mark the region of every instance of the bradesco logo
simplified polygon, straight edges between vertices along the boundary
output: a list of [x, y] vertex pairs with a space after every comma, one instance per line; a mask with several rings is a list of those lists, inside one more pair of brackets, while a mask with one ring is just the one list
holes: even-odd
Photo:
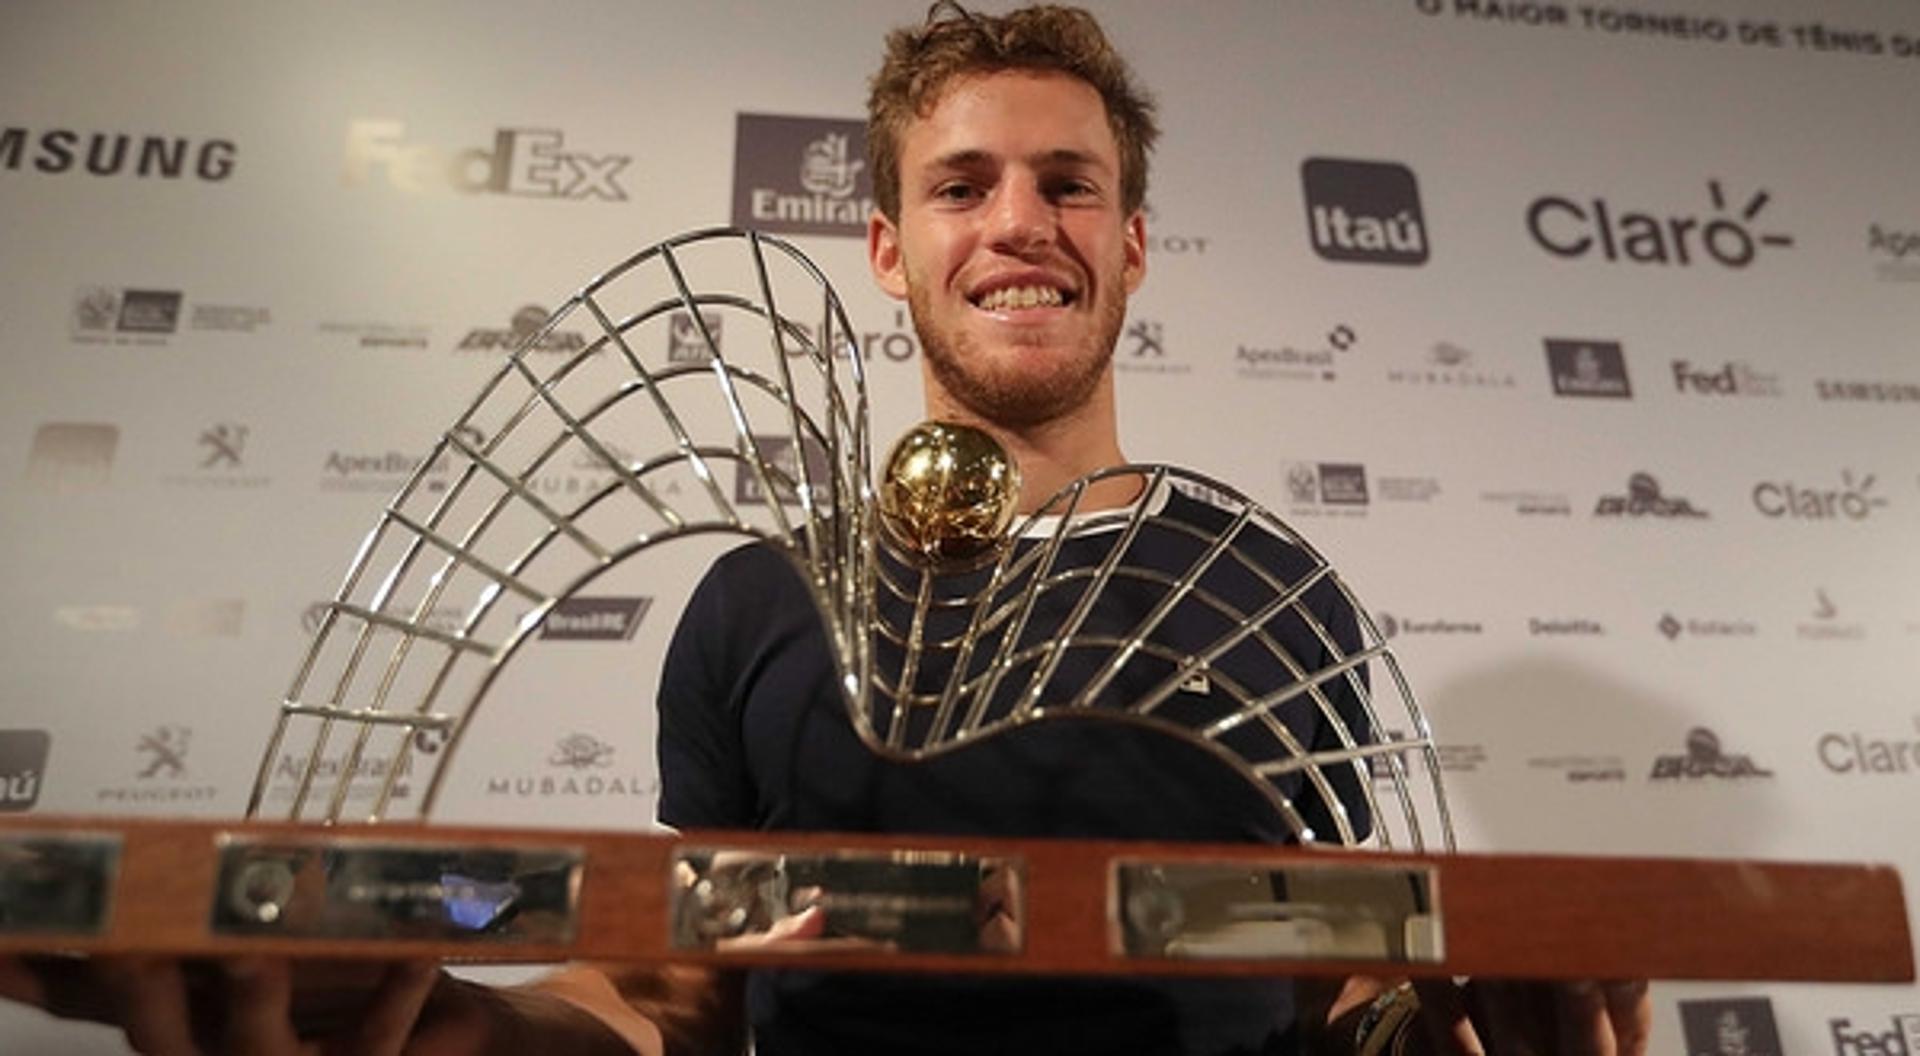
[[1764, 998], [1735, 998], [1686, 1001], [1678, 1002], [1687, 1056], [1783, 1056], [1777, 1027], [1769, 1000]]
[[469, 194], [492, 194], [549, 199], [626, 201], [628, 196], [617, 177], [632, 161], [630, 156], [611, 154], [598, 155], [566, 150], [564, 131], [547, 128], [503, 128], [496, 130], [491, 148], [448, 149], [433, 145], [406, 143], [405, 124], [396, 120], [362, 119], [349, 122], [345, 147], [344, 181], [351, 187], [368, 183], [377, 169], [394, 189], [411, 192], [451, 190]]
[[44, 730], [13, 729], [0, 731], [0, 813], [16, 813], [31, 810], [37, 803], [43, 784], [51, 736]]
[[1330, 261], [1400, 265], [1423, 265], [1429, 258], [1429, 241], [1414, 171], [1399, 163], [1312, 157], [1301, 166], [1310, 237], [1316, 254]]
[[1577, 260], [1597, 255], [1603, 261], [1688, 267], [1703, 259], [1737, 271], [1751, 266], [1764, 248], [1790, 248], [1795, 242], [1791, 236], [1775, 231], [1754, 230], [1772, 199], [1769, 190], [1757, 190], [1736, 208], [1719, 179], [1706, 183], [1712, 214], [1667, 213], [1645, 210], [1620, 211], [1603, 196], [1579, 201], [1553, 194], [1534, 199], [1526, 214], [1527, 228], [1538, 246], [1556, 256]]
[[1829, 1025], [1835, 1056], [1920, 1056], [1920, 1014], [1894, 1014], [1884, 1023], [1889, 1029], [1881, 1030], [1878, 1025], [1863, 1023], [1856, 1027], [1849, 1018], [1831, 1018]]
[[1695, 727], [1687, 733], [1685, 754], [1665, 755], [1656, 758], [1649, 778], [1654, 781], [1720, 779], [1770, 778], [1774, 773], [1757, 766], [1748, 755], [1724, 753], [1718, 735], [1704, 727]]
[[1709, 514], [1695, 506], [1687, 498], [1664, 495], [1658, 479], [1645, 472], [1636, 472], [1629, 477], [1626, 495], [1604, 495], [1597, 501], [1594, 513], [1596, 517], [1624, 517], [1633, 518], [1652, 517], [1664, 519], [1707, 519]]
[[538, 305], [525, 305], [514, 313], [507, 328], [474, 328], [465, 335], [457, 347], [460, 352], [492, 352], [516, 350], [531, 341], [533, 352], [571, 354], [586, 348], [586, 338], [580, 332], [556, 329], [540, 334], [541, 329], [549, 320], [549, 313]]
[[732, 212], [733, 226], [783, 233], [865, 237], [867, 220], [874, 207], [872, 178], [865, 161], [865, 123], [857, 120], [741, 113], [737, 115]]

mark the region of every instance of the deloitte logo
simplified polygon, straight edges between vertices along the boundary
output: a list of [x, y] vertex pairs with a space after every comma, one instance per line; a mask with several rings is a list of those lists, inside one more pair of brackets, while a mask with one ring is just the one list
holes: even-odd
[[1322, 158], [1312, 158], [1303, 163], [1302, 176], [1311, 238], [1316, 254], [1329, 261], [1400, 265], [1423, 265], [1429, 258], [1429, 244], [1415, 176], [1411, 169], [1399, 163]]
[[409, 193], [448, 189], [467, 194], [496, 194], [547, 199], [625, 201], [628, 195], [618, 180], [619, 173], [633, 160], [625, 155], [595, 155], [563, 150], [564, 133], [556, 129], [497, 129], [491, 150], [480, 148], [451, 151], [432, 145], [404, 143], [405, 125], [397, 120], [363, 119], [349, 122], [346, 138], [344, 180], [351, 187], [369, 182], [375, 169], [382, 170], [390, 186]]
[[1751, 228], [1771, 201], [1770, 191], [1758, 190], [1734, 210], [1720, 180], [1707, 181], [1712, 216], [1660, 214], [1648, 211], [1619, 211], [1602, 196], [1579, 202], [1560, 196], [1544, 196], [1533, 200], [1526, 214], [1528, 231], [1541, 248], [1558, 257], [1577, 259], [1597, 255], [1604, 261], [1689, 267], [1702, 258], [1730, 269], [1746, 269], [1756, 260], [1762, 248], [1787, 248], [1794, 245], [1793, 237], [1775, 232], [1755, 233]]
[[1752, 496], [1755, 508], [1767, 518], [1824, 521], [1864, 521], [1889, 503], [1885, 497], [1870, 494], [1877, 479], [1872, 473], [1857, 477], [1851, 469], [1843, 471], [1840, 488], [1817, 488], [1801, 486], [1790, 481], [1764, 482], [1755, 485]]

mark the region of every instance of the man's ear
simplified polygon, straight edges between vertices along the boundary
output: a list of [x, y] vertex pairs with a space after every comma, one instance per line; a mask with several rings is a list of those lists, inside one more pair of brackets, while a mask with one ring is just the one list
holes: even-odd
[[1123, 275], [1126, 289], [1129, 294], [1136, 292], [1146, 275], [1145, 218], [1143, 210], [1136, 210], [1126, 222], [1123, 241], [1124, 259]]
[[906, 300], [907, 286], [897, 226], [877, 208], [870, 213], [867, 236], [870, 268], [878, 286], [890, 296], [898, 300]]

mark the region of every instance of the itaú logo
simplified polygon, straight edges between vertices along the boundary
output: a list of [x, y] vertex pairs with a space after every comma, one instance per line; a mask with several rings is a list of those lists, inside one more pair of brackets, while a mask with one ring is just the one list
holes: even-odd
[[1597, 255], [1606, 262], [1690, 266], [1703, 258], [1734, 270], [1750, 267], [1764, 247], [1785, 248], [1794, 245], [1793, 237], [1776, 232], [1756, 232], [1755, 226], [1771, 201], [1770, 191], [1757, 190], [1735, 209], [1720, 180], [1707, 181], [1710, 215], [1667, 214], [1644, 210], [1621, 210], [1602, 197], [1580, 200], [1550, 195], [1535, 199], [1527, 210], [1527, 227], [1534, 240], [1545, 250], [1559, 257], [1579, 259]]

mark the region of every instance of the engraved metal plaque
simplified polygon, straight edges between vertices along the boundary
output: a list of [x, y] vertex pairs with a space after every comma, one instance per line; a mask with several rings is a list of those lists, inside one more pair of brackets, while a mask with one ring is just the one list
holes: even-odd
[[120, 859], [121, 839], [112, 834], [35, 832], [0, 835], [0, 935], [55, 935], [92, 936], [105, 932]]
[[1313, 864], [1266, 868], [1244, 864], [1123, 860], [1115, 862], [1109, 908], [1116, 956], [1147, 958], [1283, 960], [1355, 960], [1393, 963], [1438, 962], [1444, 958], [1442, 917], [1432, 868], [1375, 864]]
[[1024, 862], [1012, 857], [982, 857], [934, 851], [842, 851], [785, 853], [763, 849], [688, 847], [675, 853], [670, 882], [671, 941], [675, 949], [727, 953], [824, 953], [882, 949], [922, 953], [995, 955], [1017, 953], [1024, 947]]
[[573, 940], [584, 852], [576, 848], [392, 844], [345, 839], [255, 840], [222, 836], [218, 882], [210, 912], [210, 929], [218, 935], [271, 935], [289, 938], [564, 943]]

